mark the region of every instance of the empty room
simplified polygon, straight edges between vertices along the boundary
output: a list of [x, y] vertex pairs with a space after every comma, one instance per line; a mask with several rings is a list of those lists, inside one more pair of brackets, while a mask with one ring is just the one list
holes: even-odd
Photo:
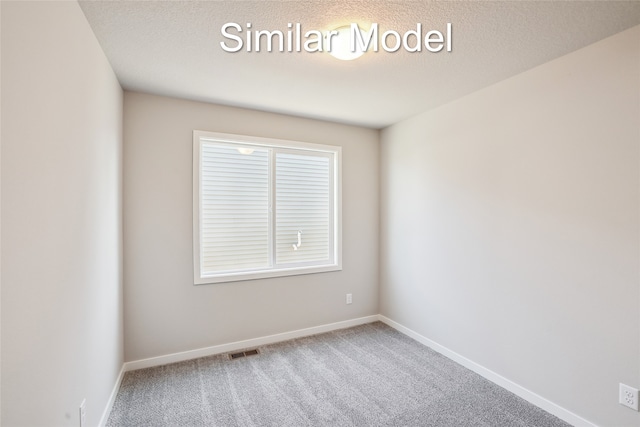
[[562, 426], [639, 427], [640, 349], [640, 1], [92, 1], [0, 1], [0, 422], [3, 427], [244, 426]]

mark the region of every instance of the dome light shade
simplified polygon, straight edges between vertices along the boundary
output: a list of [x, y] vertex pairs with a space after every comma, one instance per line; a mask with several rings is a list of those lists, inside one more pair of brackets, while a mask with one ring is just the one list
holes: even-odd
[[364, 54], [364, 51], [360, 49], [358, 43], [356, 42], [354, 51], [351, 50], [351, 25], [339, 27], [333, 30], [333, 36], [329, 31], [326, 36], [327, 46], [330, 47], [329, 53], [336, 58], [342, 60], [352, 60], [358, 58]]

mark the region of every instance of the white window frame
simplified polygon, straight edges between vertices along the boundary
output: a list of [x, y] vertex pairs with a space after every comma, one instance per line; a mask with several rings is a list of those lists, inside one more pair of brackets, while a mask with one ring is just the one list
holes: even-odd
[[[285, 140], [193, 130], [193, 244], [194, 278], [194, 285], [219, 283], [318, 273], [342, 270], [342, 181], [341, 146], [336, 146]], [[270, 212], [269, 216], [270, 228], [269, 237], [271, 264], [268, 268], [257, 270], [250, 270], [202, 275], [201, 269], [200, 220], [201, 205], [200, 201], [201, 161], [201, 146], [207, 142], [214, 142], [233, 145], [239, 147], [256, 147], [286, 151], [292, 150], [297, 153], [311, 152], [329, 154], [333, 157], [333, 197], [330, 202], [333, 206], [333, 215], [330, 222], [333, 226], [333, 232], [330, 238], [330, 251], [333, 250], [333, 255], [328, 263], [320, 265], [285, 265], [279, 266], [275, 264], [274, 241], [275, 218], [274, 211], [275, 181], [270, 179]], [[270, 167], [273, 171], [273, 150]]]

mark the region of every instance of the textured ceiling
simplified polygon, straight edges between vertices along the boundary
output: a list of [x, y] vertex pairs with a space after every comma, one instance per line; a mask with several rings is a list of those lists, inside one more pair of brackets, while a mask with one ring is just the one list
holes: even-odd
[[[421, 1], [183, 1], [111, 1], [80, 1], [80, 5], [122, 84], [125, 89], [379, 128], [450, 101], [575, 50], [640, 23], [640, 1], [459, 1], [443, 2]], [[221, 26], [228, 22], [251, 23], [254, 29], [287, 31], [287, 23], [300, 23], [304, 30], [325, 30], [353, 22], [364, 24], [378, 23], [381, 31], [390, 29], [403, 33], [421, 23], [425, 32], [431, 29], [444, 31], [449, 21], [453, 27], [453, 48], [451, 53], [409, 53], [405, 51], [369, 53], [354, 61], [340, 61], [325, 53], [225, 52], [221, 47]]]

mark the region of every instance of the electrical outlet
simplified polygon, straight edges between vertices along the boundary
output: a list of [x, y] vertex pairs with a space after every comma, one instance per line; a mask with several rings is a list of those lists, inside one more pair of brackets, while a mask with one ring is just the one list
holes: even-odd
[[631, 387], [624, 384], [620, 383], [619, 388], [619, 403], [632, 409], [638, 412], [638, 404], [639, 390]]
[[80, 427], [85, 427], [86, 425], [86, 399], [83, 399], [79, 408], [79, 416], [80, 424], [79, 422]]
[[352, 304], [352, 294], [346, 294], [346, 304]]

